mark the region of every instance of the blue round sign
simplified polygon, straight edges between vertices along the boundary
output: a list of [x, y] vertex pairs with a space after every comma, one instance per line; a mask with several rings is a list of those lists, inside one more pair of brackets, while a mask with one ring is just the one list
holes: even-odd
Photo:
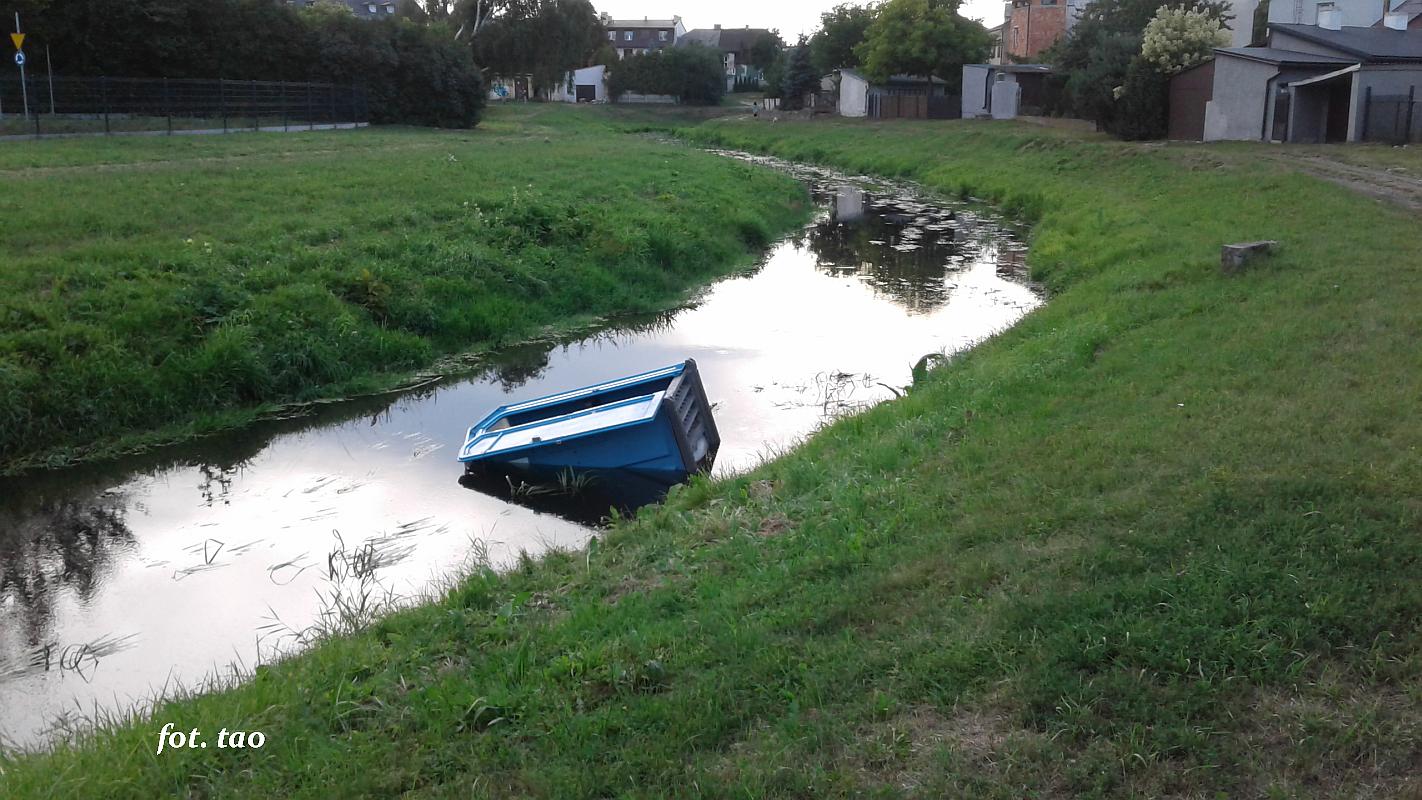
[[15, 63], [19, 66], [23, 66], [25, 63], [25, 54], [22, 52], [16, 52], [14, 59]]

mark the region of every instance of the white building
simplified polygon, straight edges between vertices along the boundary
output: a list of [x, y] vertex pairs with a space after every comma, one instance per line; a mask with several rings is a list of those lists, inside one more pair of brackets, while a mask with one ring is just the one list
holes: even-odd
[[[1331, 27], [1353, 28], [1374, 26], [1382, 22], [1385, 11], [1399, 11], [1416, 4], [1413, 0], [1271, 0], [1268, 6], [1268, 22], [1275, 24], [1319, 25], [1320, 13]], [[1247, 47], [1254, 37], [1254, 16], [1260, 0], [1234, 0], [1232, 10], [1235, 18], [1231, 23], [1231, 47]]]
[[601, 103], [608, 101], [606, 66], [599, 65], [576, 70], [569, 74], [568, 79], [551, 93], [551, 100], [558, 102], [568, 102], [572, 103], [585, 102]]

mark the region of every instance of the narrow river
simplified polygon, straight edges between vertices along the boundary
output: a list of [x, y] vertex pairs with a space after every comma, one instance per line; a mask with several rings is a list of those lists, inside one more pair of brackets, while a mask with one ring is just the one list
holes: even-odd
[[[413, 392], [325, 406], [310, 416], [265, 424], [131, 459], [0, 481], [0, 743], [35, 748], [89, 716], [141, 706], [157, 693], [231, 676], [296, 646], [337, 603], [374, 595], [406, 602], [430, 593], [479, 558], [498, 566], [551, 547], [579, 547], [596, 528], [462, 486], [454, 457], [467, 427], [497, 405], [696, 358], [723, 438], [715, 473], [741, 472], [810, 434], [828, 419], [880, 402], [911, 381], [911, 366], [927, 353], [959, 351], [1012, 324], [1041, 302], [1025, 279], [1020, 231], [978, 208], [927, 200], [910, 189], [761, 158], [727, 154], [789, 171], [809, 184], [820, 210], [813, 223], [775, 243], [755, 271], [716, 282], [688, 309], [570, 341], [523, 346], [487, 359], [478, 370]], [[340, 567], [355, 552], [374, 554], [378, 568], [357, 587]]]

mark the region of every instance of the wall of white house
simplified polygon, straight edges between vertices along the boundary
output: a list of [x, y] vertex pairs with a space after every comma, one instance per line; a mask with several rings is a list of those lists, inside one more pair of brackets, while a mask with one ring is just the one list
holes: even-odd
[[1340, 11], [1341, 23], [1344, 27], [1369, 27], [1382, 19], [1384, 11], [1383, 4], [1390, 0], [1270, 0], [1268, 21], [1272, 23], [1293, 23], [1311, 25], [1317, 25], [1318, 7], [1328, 1]]
[[[1243, 47], [1249, 45], [1253, 37], [1253, 27], [1254, 15], [1260, 0], [1232, 0], [1230, 13], [1235, 17], [1227, 25], [1230, 31], [1230, 47]], [[1292, 2], [1292, 0], [1279, 0], [1283, 2]]]
[[1227, 140], [1259, 140], [1264, 132], [1266, 100], [1263, 88], [1279, 71], [1276, 66], [1248, 59], [1220, 55], [1216, 57], [1212, 99], [1207, 103], [1204, 136], [1204, 141]]

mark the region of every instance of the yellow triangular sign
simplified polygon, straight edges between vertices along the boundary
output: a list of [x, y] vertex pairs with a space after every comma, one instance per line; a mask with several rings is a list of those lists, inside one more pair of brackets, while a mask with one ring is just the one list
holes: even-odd
[[25, 36], [25, 33], [12, 33], [11, 37], [15, 47], [18, 51], [22, 49]]

